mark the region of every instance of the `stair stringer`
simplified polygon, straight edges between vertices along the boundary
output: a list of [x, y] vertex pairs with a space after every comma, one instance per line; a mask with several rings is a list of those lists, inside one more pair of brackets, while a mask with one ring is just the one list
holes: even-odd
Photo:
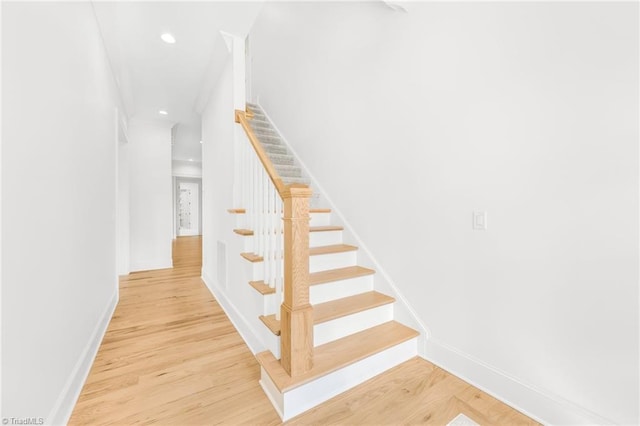
[[[204, 264], [201, 273], [201, 278], [207, 288], [216, 300], [254, 355], [270, 347], [270, 336], [264, 330], [264, 326], [258, 318], [264, 311], [264, 298], [246, 283], [254, 279], [256, 274], [253, 266], [239, 255], [244, 249], [244, 242], [232, 230], [239, 222], [237, 217], [228, 217], [220, 228], [225, 231], [217, 238], [226, 245], [227, 262], [226, 266], [226, 285], [218, 281], [217, 276], [207, 273], [207, 268]], [[203, 247], [203, 252], [207, 252], [207, 262], [212, 262], [215, 256], [211, 255], [209, 247]]]
[[336, 205], [327, 194], [325, 190], [302, 160], [285, 136], [259, 102], [257, 100], [256, 104], [261, 108], [262, 112], [269, 121], [274, 129], [279, 135], [281, 140], [295, 159], [296, 164], [302, 169], [304, 175], [310, 180], [313, 190], [313, 197], [311, 201], [311, 207], [319, 207], [318, 200], [323, 197], [322, 207], [329, 207], [332, 211], [332, 225], [344, 226], [343, 235], [343, 242], [359, 247], [358, 258], [358, 265], [376, 270], [376, 277], [374, 281], [374, 290], [393, 296], [396, 300], [394, 307], [394, 315], [396, 320], [419, 331], [418, 344], [418, 355], [426, 359], [426, 341], [431, 335], [430, 330], [420, 319], [406, 298], [395, 284], [390, 276], [376, 259], [371, 251], [359, 236]]

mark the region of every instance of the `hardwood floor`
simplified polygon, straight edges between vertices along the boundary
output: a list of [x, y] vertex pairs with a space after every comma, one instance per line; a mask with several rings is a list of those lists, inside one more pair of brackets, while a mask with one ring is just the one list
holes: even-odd
[[[121, 280], [119, 303], [70, 420], [69, 425], [141, 424], [180, 425], [231, 424], [255, 424], [276, 425], [282, 423], [258, 383], [260, 372], [257, 362], [218, 304], [200, 279], [201, 237], [179, 237], [174, 244], [174, 269], [134, 273]], [[538, 424], [525, 416], [424, 360], [416, 358], [345, 393], [288, 422], [294, 424], [421, 424], [444, 425], [461, 412], [482, 425]]]

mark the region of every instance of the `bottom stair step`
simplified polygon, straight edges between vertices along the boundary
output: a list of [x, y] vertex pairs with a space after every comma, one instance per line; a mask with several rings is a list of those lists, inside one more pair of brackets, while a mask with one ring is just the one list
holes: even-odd
[[259, 353], [256, 357], [261, 366], [261, 385], [282, 419], [285, 421], [391, 368], [416, 356], [418, 332], [395, 321], [391, 321], [314, 348], [314, 365], [310, 371], [294, 378], [290, 377], [270, 351]]
[[310, 371], [300, 376], [293, 378], [286, 373], [279, 361], [269, 351], [258, 353], [256, 357], [260, 365], [264, 368], [279, 391], [285, 391], [290, 390], [377, 353], [383, 350], [418, 336], [418, 332], [395, 321], [391, 321], [386, 323], [323, 345], [314, 349], [314, 366]]

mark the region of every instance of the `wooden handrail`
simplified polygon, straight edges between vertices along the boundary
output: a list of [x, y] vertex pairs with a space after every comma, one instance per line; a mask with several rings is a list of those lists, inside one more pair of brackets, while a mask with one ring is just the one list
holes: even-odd
[[235, 112], [235, 121], [241, 124], [247, 135], [257, 155], [271, 180], [282, 198], [286, 188], [280, 177], [267, 154], [264, 150], [259, 140], [247, 120], [247, 116], [245, 111], [237, 110]]
[[281, 363], [284, 369], [292, 378], [305, 373], [313, 368], [313, 308], [309, 301], [309, 224], [310, 218], [309, 209], [312, 191], [307, 185], [297, 184], [285, 185], [247, 120], [254, 115], [251, 111], [235, 110], [235, 121], [242, 125], [256, 153], [284, 203], [284, 300], [280, 308], [281, 332]]

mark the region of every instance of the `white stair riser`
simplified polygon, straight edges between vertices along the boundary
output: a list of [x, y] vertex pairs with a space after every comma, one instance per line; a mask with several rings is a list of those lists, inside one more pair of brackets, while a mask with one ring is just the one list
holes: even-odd
[[316, 247], [329, 245], [340, 244], [344, 241], [343, 240], [342, 231], [324, 231], [320, 232], [310, 232], [309, 235], [309, 247]]
[[312, 305], [342, 298], [374, 290], [374, 275], [365, 276], [326, 283], [310, 286], [310, 302]]
[[310, 221], [309, 226], [326, 226], [330, 225], [330, 223], [331, 213], [310, 213]]
[[[309, 232], [309, 247], [315, 247], [339, 244], [341, 244], [343, 240], [342, 235], [342, 231], [324, 231], [320, 232]], [[253, 246], [256, 240], [255, 236], [241, 236], [243, 240], [243, 249], [247, 252], [256, 252], [257, 247]]]
[[[315, 285], [310, 287], [310, 302], [312, 305], [326, 302], [363, 293], [374, 290], [374, 275], [365, 276]], [[262, 296], [264, 300], [264, 310], [263, 315], [269, 315], [274, 314], [280, 305], [277, 300], [277, 294], [273, 293]]]
[[247, 276], [250, 277], [250, 281], [258, 281], [263, 280], [263, 262], [250, 262], [245, 260], [246, 264], [248, 265], [249, 271]]
[[241, 236], [243, 243], [243, 248], [244, 252], [252, 253], [254, 250], [253, 237], [251, 236]]
[[245, 228], [245, 214], [239, 214], [233, 213], [234, 219], [235, 217], [234, 223], [235, 221], [234, 229], [241, 229]]
[[267, 325], [261, 324], [264, 326], [260, 329], [263, 331], [263, 336], [264, 336], [263, 340], [266, 346], [266, 349], [271, 351], [276, 359], [280, 359], [280, 337], [273, 334], [266, 326]]
[[[314, 285], [309, 288], [309, 303], [315, 305], [333, 300], [340, 299], [369, 291], [373, 291], [373, 275], [364, 275], [366, 276]], [[264, 295], [264, 311], [263, 315], [269, 315], [274, 314], [280, 305], [276, 299], [277, 297], [275, 293]]]
[[[356, 264], [358, 255], [356, 251], [348, 251], [340, 253], [323, 254], [309, 257], [309, 272], [314, 272], [325, 271], [329, 269], [345, 268], [348, 266], [353, 266]], [[254, 262], [253, 265], [254, 266], [252, 275], [254, 280], [259, 280], [263, 279], [263, 262]]]
[[338, 339], [376, 326], [389, 321], [393, 321], [393, 303], [370, 309], [322, 323], [314, 325], [314, 346], [318, 346]]
[[[368, 275], [320, 284], [310, 286], [310, 303], [313, 305], [368, 292], [374, 290], [374, 275]], [[276, 307], [276, 293], [263, 295], [265, 302], [265, 315], [274, 314]]]
[[[313, 330], [314, 338], [314, 346], [318, 346], [382, 324], [393, 320], [393, 304], [387, 304], [353, 314], [315, 325]], [[280, 357], [280, 337], [275, 335], [263, 324], [262, 330], [264, 331], [265, 338], [265, 342], [276, 358]]]
[[276, 408], [283, 421], [287, 420], [324, 402], [333, 397], [366, 381], [383, 372], [417, 356], [417, 339], [414, 338], [364, 359], [310, 382], [281, 394], [275, 386], [264, 369], [261, 369], [261, 385]]
[[315, 272], [346, 267], [351, 266], [355, 266], [357, 261], [357, 251], [349, 251], [345, 252], [310, 256], [309, 261], [309, 270], [311, 273]]
[[275, 314], [277, 308], [278, 310], [281, 303], [277, 303], [277, 297], [275, 293], [272, 294], [265, 295], [263, 296], [264, 300], [264, 310], [263, 315], [267, 316], [268, 315]]

